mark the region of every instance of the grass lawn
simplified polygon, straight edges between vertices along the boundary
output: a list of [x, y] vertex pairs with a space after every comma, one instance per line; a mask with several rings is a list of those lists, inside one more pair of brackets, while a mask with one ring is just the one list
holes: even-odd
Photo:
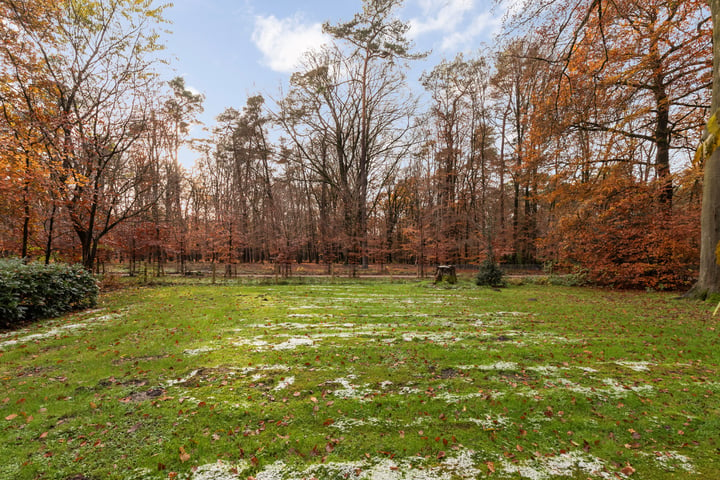
[[182, 285], [123, 290], [103, 296], [100, 309], [45, 321], [25, 329], [0, 335], [0, 479], [123, 480], [168, 479], [219, 480], [238, 478], [263, 480], [292, 479], [630, 478], [651, 479], [720, 478], [720, 324], [710, 315], [714, 305], [674, 300], [672, 295], [539, 286], [515, 286], [497, 291], [464, 284], [454, 287], [412, 282], [328, 283], [309, 285]]

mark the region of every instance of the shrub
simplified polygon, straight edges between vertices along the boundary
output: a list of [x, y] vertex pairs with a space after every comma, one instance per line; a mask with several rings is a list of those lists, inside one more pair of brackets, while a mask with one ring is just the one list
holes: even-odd
[[576, 271], [578, 272], [563, 275], [553, 274], [548, 277], [548, 283], [551, 285], [572, 287], [581, 286], [585, 286], [589, 284], [588, 276], [587, 272], [581, 271]]
[[44, 265], [36, 263], [24, 264], [19, 260], [1, 260], [0, 265], [0, 326], [9, 327], [19, 322], [57, 316], [72, 311], [95, 306], [99, 289], [92, 275], [81, 266], [60, 264]]
[[680, 189], [671, 209], [657, 201], [664, 182], [642, 183], [622, 169], [611, 171], [605, 179], [570, 188], [571, 195], [555, 209], [555, 223], [550, 226], [545, 237], [539, 241], [541, 255], [559, 260], [549, 273], [576, 273], [563, 267], [578, 266], [585, 269], [587, 281], [598, 285], [623, 288], [663, 290], [686, 290], [696, 280], [699, 249], [700, 210], [697, 202], [685, 195], [692, 195], [693, 188]]
[[476, 284], [479, 286], [491, 286], [495, 287], [504, 285], [503, 278], [503, 272], [496, 263], [486, 259], [481, 265], [478, 273], [476, 277]]

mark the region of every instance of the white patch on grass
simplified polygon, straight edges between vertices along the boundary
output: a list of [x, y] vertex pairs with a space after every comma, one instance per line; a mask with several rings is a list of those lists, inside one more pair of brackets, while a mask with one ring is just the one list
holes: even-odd
[[192, 356], [196, 356], [205, 353], [211, 352], [217, 350], [214, 348], [209, 346], [205, 346], [197, 349], [192, 349], [186, 350], [183, 352], [185, 355]]
[[195, 377], [200, 370], [198, 369], [194, 370], [189, 374], [185, 377], [166, 381], [166, 386], [171, 386], [184, 383]]
[[585, 372], [590, 373], [596, 373], [599, 371], [595, 369], [590, 367], [582, 367], [578, 366], [574, 368], [576, 368]]
[[477, 365], [462, 365], [457, 367], [458, 369], [463, 370], [471, 370], [473, 369], [485, 371], [491, 371], [495, 370], [504, 371], [509, 370], [513, 371], [518, 369], [518, 364], [514, 362], [499, 361], [493, 364]]
[[576, 477], [580, 471], [584, 475], [588, 475], [607, 479], [614, 478], [614, 475], [606, 471], [606, 466], [601, 459], [591, 455], [575, 451], [551, 457], [541, 457], [512, 464], [503, 458], [500, 462], [505, 473], [518, 475], [522, 478], [527, 478], [533, 480], [542, 480], [555, 478], [563, 476], [568, 477]]
[[446, 343], [449, 341], [456, 342], [462, 340], [462, 337], [457, 336], [455, 333], [451, 332], [440, 333], [420, 332], [406, 332], [402, 334], [402, 340], [406, 342], [411, 342], [415, 340], [428, 341], [435, 343]]
[[366, 401], [365, 399], [366, 395], [372, 392], [370, 389], [352, 384], [351, 381], [358, 377], [352, 374], [345, 377], [335, 379], [326, 383], [337, 384], [342, 387], [335, 389], [332, 393], [337, 397], [348, 399], [357, 399], [361, 401]]
[[360, 427], [371, 426], [376, 426], [388, 423], [374, 417], [370, 417], [366, 419], [346, 418], [336, 419], [331, 425], [331, 426], [340, 430], [346, 432], [354, 428]]
[[275, 350], [291, 350], [296, 348], [299, 346], [312, 346], [315, 344], [311, 338], [301, 337], [293, 337], [282, 343], [273, 345], [271, 346]]
[[626, 396], [629, 391], [640, 394], [650, 394], [654, 392], [654, 386], [646, 384], [638, 385], [624, 385], [616, 380], [609, 378], [602, 380], [606, 387], [603, 391], [607, 392], [609, 395], [617, 398]]
[[280, 323], [263, 324], [261, 323], [255, 324], [249, 324], [242, 328], [237, 328], [231, 331], [238, 333], [242, 333], [245, 332], [249, 329], [253, 328], [267, 330], [304, 329], [308, 328], [311, 324], [306, 323], [292, 322], [284, 322]]
[[410, 386], [404, 386], [399, 389], [398, 394], [403, 395], [409, 395], [421, 393], [421, 390], [417, 388]]
[[649, 367], [654, 365], [653, 363], [644, 361], [635, 362], [625, 361], [616, 361], [615, 363], [617, 364], [638, 372], [643, 372], [651, 370]]
[[354, 473], [359, 469], [365, 468], [364, 462], [346, 462], [342, 463], [336, 462], [332, 462], [327, 464], [310, 467], [301, 473], [308, 476], [301, 478], [354, 478], [352, 479], [360, 478]]
[[654, 452], [654, 460], [666, 471], [676, 471], [681, 470], [690, 473], [696, 473], [695, 467], [692, 463], [690, 458], [675, 451], [668, 451], [664, 452]]
[[519, 317], [530, 316], [531, 314], [526, 312], [506, 311], [501, 311], [497, 312], [491, 312], [475, 313], [471, 315], [482, 318], [490, 317], [488, 318], [512, 317]]
[[[31, 342], [59, 337], [74, 333], [79, 330], [91, 327], [97, 324], [105, 322], [122, 317], [124, 315], [117, 313], [115, 314], [108, 314], [100, 316], [87, 318], [83, 322], [57, 326], [45, 332], [26, 335], [18, 338], [14, 338], [0, 343], [0, 350], [20, 344], [25, 344]], [[5, 335], [6, 338], [24, 332], [32, 331], [28, 329], [17, 332], [11, 332]]]
[[263, 347], [268, 345], [267, 341], [261, 339], [261, 337], [255, 337], [252, 339], [241, 339], [237, 340], [232, 343], [235, 346], [248, 346]]
[[255, 480], [283, 480], [288, 472], [288, 469], [283, 461], [279, 460], [279, 461], [265, 467], [265, 469], [259, 472], [255, 476]]
[[[411, 457], [400, 459], [391, 459], [374, 457], [366, 460], [349, 462], [333, 462], [325, 464], [313, 465], [301, 471], [290, 470], [284, 462], [279, 461], [267, 466], [255, 475], [255, 480], [297, 480], [311, 478], [351, 478], [359, 480], [430, 480], [475, 479], [483, 475], [483, 470], [477, 467], [471, 450], [463, 450], [454, 455], [446, 457], [442, 463], [431, 467], [425, 466], [423, 458]], [[217, 480], [225, 480], [223, 476]]]
[[[224, 367], [222, 368], [228, 370], [224, 373], [231, 376], [236, 375], [246, 375], [253, 374], [251, 378], [254, 381], [258, 381], [266, 376], [258, 372], [289, 372], [291, 368], [285, 365], [278, 364], [276, 365], [260, 365], [241, 368]], [[192, 371], [184, 377], [176, 379], [172, 379], [165, 382], [166, 386], [171, 386], [185, 383], [193, 379], [203, 369], [197, 369]]]
[[589, 387], [583, 386], [564, 378], [556, 378], [545, 383], [545, 388], [562, 388], [591, 397], [610, 398], [618, 399], [626, 397], [630, 393], [648, 395], [654, 392], [653, 386], [645, 384], [639, 385], [625, 385], [612, 378], [606, 378], [602, 380], [604, 387]]
[[484, 430], [490, 430], [495, 429], [509, 425], [511, 422], [509, 418], [499, 415], [494, 418], [490, 415], [486, 415], [486, 419], [476, 419], [474, 418], [466, 419], [467, 422], [473, 423], [479, 426], [483, 427]]
[[314, 344], [313, 339], [309, 337], [289, 337], [287, 341], [277, 344], [272, 344], [265, 340], [261, 339], [263, 337], [255, 337], [251, 340], [245, 339], [236, 340], [232, 345], [239, 346], [250, 346], [259, 347], [259, 349], [290, 350], [297, 348], [299, 346], [313, 346]]
[[568, 370], [564, 367], [560, 367], [549, 365], [541, 365], [539, 366], [535, 366], [527, 367], [527, 370], [530, 370], [542, 375], [551, 376], [555, 376], [562, 370]]
[[403, 462], [386, 459], [384, 459], [374, 465], [366, 467], [358, 478], [364, 480], [368, 479], [375, 480], [450, 480], [450, 474], [433, 470], [424, 470], [414, 469], [412, 464], [408, 462]]
[[295, 376], [289, 376], [291, 377], [286, 377], [283, 381], [282, 379], [274, 389], [276, 391], [283, 390], [294, 384], [295, 380]]
[[218, 461], [218, 463], [205, 465], [198, 467], [194, 474], [192, 475], [191, 480], [234, 480], [238, 478], [237, 472], [241, 472], [249, 467], [249, 464], [246, 462], [234, 465], [228, 464]]
[[[344, 306], [340, 304], [335, 304], [330, 303], [322, 305], [306, 305], [294, 306], [288, 307], [288, 310], [299, 310], [320, 309], [340, 309], [344, 307]], [[338, 298], [334, 300], [339, 300]]]

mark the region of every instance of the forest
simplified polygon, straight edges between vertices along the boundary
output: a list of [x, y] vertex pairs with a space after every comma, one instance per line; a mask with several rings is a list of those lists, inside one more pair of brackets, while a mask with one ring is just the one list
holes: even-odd
[[[190, 263], [207, 262], [232, 277], [242, 263], [315, 263], [325, 265], [413, 264], [421, 271], [435, 264], [475, 265], [487, 260], [504, 264], [540, 264], [559, 272], [582, 272], [597, 284], [622, 288], [687, 289], [698, 279], [705, 156], [697, 153], [711, 108], [713, 69], [713, 23], [706, 0], [564, 0], [528, 1], [506, 20], [496, 44], [443, 60], [420, 76], [425, 102], [407, 84], [411, 64], [425, 56], [408, 38], [408, 24], [397, 17], [403, 0], [363, 0], [363, 10], [347, 21], [323, 25], [333, 43], [308, 53], [284, 89], [273, 96], [257, 94], [218, 116], [209, 139], [191, 139], [190, 130], [203, 108], [203, 97], [190, 91], [182, 77], [166, 78], [162, 73], [165, 6], [149, 0], [0, 0], [0, 256], [81, 263], [88, 269], [119, 262], [134, 272], [144, 264], [154, 273], [184, 272]], [[190, 144], [198, 154], [197, 167], [190, 172], [179, 164], [180, 150]]]

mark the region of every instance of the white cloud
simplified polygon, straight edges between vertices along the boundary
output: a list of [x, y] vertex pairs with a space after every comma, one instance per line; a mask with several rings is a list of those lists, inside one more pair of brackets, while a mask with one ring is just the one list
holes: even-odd
[[441, 49], [445, 51], [452, 50], [457, 50], [464, 46], [471, 44], [477, 46], [474, 40], [478, 37], [484, 34], [493, 34], [498, 32], [502, 24], [502, 19], [492, 15], [489, 11], [476, 16], [470, 24], [463, 30], [455, 32], [444, 37], [441, 43]]
[[[410, 37], [416, 39], [424, 34], [434, 38], [434, 43], [440, 51], [450, 51], [459, 50], [471, 46], [477, 46], [478, 37], [488, 37], [498, 32], [502, 24], [502, 17], [504, 12], [499, 12], [490, 6], [490, 2], [484, 2], [477, 0], [416, 0], [417, 4], [421, 11], [421, 17], [410, 19]], [[509, 2], [523, 0], [504, 0], [503, 4]]]
[[434, 0], [420, 0], [419, 3], [423, 13], [423, 19], [414, 18], [410, 22], [411, 27], [410, 34], [414, 39], [423, 34], [435, 32], [453, 32], [461, 23], [465, 14], [472, 11], [475, 7], [475, 0], [446, 0], [442, 1]]
[[263, 55], [263, 64], [275, 71], [286, 73], [292, 72], [299, 62], [303, 54], [309, 50], [316, 48], [328, 42], [327, 38], [322, 32], [322, 25], [318, 23], [309, 24], [304, 22], [301, 15], [279, 19], [274, 16], [255, 16], [255, 28], [251, 38], [253, 42]]

